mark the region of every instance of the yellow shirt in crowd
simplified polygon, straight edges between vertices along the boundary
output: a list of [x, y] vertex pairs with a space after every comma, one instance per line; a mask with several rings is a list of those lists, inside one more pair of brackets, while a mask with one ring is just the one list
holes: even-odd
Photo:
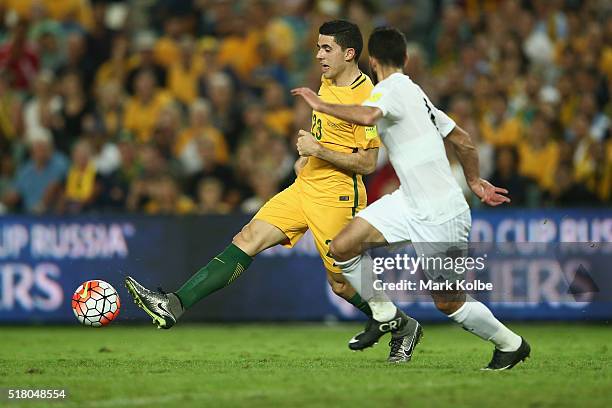
[[215, 156], [218, 164], [226, 164], [229, 160], [229, 153], [227, 144], [223, 135], [219, 130], [211, 126], [200, 129], [191, 127], [184, 130], [178, 136], [174, 149], [175, 155], [180, 156], [189, 143], [197, 137], [202, 137], [211, 140], [214, 146]]
[[191, 104], [198, 96], [198, 79], [204, 72], [205, 68], [203, 59], [198, 58], [194, 58], [194, 61], [186, 70], [184, 65], [179, 61], [173, 62], [170, 66], [168, 74], [168, 89], [177, 100], [187, 105]]
[[540, 187], [549, 191], [555, 182], [554, 178], [558, 166], [560, 149], [558, 144], [553, 141], [549, 141], [545, 146], [537, 151], [533, 146], [526, 142], [521, 142], [518, 147], [520, 160], [519, 171], [522, 175], [535, 180]]
[[157, 91], [148, 103], [142, 103], [137, 97], [131, 97], [126, 104], [124, 115], [124, 127], [128, 130], [133, 133], [139, 142], [145, 143], [150, 140], [158, 118], [161, 111], [172, 99], [167, 92], [161, 91]]
[[520, 121], [514, 118], [504, 120], [498, 127], [493, 127], [487, 119], [481, 120], [480, 129], [481, 133], [484, 139], [495, 147], [506, 146], [516, 146], [520, 140], [522, 135], [522, 129]]

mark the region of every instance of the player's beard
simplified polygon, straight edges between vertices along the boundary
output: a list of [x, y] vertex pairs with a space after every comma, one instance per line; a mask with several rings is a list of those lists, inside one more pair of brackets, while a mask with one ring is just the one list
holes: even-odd
[[370, 75], [370, 77], [374, 85], [376, 85], [379, 81], [375, 70], [371, 63], [370, 65], [369, 63]]

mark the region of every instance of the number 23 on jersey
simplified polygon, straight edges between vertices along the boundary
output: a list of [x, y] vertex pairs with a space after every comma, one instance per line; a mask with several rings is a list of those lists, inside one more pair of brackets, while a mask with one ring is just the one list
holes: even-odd
[[322, 123], [321, 119], [317, 117], [318, 116], [314, 113], [313, 112], [312, 121], [311, 132], [313, 135], [317, 140], [321, 140], [322, 138]]

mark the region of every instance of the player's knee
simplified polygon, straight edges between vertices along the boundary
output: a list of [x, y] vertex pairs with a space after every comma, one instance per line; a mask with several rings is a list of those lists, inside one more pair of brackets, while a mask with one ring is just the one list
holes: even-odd
[[354, 289], [343, 279], [341, 274], [333, 279], [328, 279], [328, 281], [334, 294], [345, 299], [350, 299], [354, 294]]
[[352, 258], [358, 254], [354, 253], [353, 249], [347, 240], [341, 238], [337, 238], [332, 240], [329, 247], [331, 256], [338, 261], [346, 261]]
[[345, 296], [346, 288], [346, 284], [340, 283], [333, 283], [332, 286], [332, 291], [337, 295], [341, 297], [343, 297], [344, 294]]
[[257, 240], [257, 235], [254, 227], [249, 223], [243, 227], [241, 231], [234, 237], [232, 242], [243, 250], [248, 253], [257, 252], [258, 243]]

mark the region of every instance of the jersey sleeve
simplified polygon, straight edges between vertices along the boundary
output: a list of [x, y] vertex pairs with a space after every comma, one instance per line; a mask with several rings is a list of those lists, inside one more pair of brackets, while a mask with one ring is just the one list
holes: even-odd
[[434, 106], [433, 113], [435, 117], [435, 121], [440, 135], [444, 138], [455, 128], [456, 124], [452, 118], [451, 118], [442, 111]]
[[377, 148], [380, 147], [380, 139], [377, 131], [376, 126], [367, 126], [353, 125], [354, 132], [356, 145], [358, 148], [365, 149]]
[[369, 98], [361, 105], [379, 108], [383, 112], [383, 117], [387, 117], [391, 119], [398, 119], [401, 115], [401, 110], [402, 106], [392, 88], [383, 86], [379, 84], [372, 89]]

